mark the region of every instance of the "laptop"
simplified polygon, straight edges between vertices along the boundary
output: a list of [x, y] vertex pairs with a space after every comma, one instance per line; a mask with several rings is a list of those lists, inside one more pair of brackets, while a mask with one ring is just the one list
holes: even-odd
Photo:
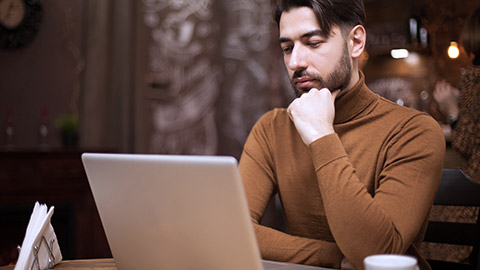
[[223, 156], [194, 156], [84, 153], [82, 159], [89, 182], [112, 253], [118, 269], [219, 270], [233, 270], [322, 269], [313, 267], [267, 261], [261, 259], [249, 213], [247, 203], [235, 158]]

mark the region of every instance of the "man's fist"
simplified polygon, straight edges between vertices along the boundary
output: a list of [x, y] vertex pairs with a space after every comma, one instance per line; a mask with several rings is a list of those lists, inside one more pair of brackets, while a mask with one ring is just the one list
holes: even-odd
[[295, 99], [289, 106], [287, 110], [289, 117], [294, 122], [295, 126], [303, 141], [308, 146], [314, 141], [324, 136], [334, 133], [333, 123], [335, 114], [334, 100], [339, 92], [338, 90], [331, 93], [328, 89], [324, 88], [320, 90], [313, 88], [309, 92], [304, 94], [300, 97]]

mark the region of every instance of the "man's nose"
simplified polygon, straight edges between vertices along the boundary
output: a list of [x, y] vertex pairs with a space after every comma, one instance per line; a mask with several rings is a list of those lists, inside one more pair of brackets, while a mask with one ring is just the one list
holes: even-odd
[[305, 49], [300, 46], [295, 46], [292, 50], [288, 64], [288, 68], [291, 70], [299, 70], [307, 68], [306, 56], [306, 52]]

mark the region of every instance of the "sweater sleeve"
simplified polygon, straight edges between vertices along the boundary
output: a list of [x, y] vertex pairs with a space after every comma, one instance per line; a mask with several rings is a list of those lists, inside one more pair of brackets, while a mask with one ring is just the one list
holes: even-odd
[[379, 179], [375, 180], [375, 190], [373, 195], [369, 193], [356, 172], [349, 159], [337, 134], [332, 134], [319, 139], [311, 144], [309, 148], [314, 162], [319, 188], [322, 196], [329, 225], [337, 244], [346, 258], [351, 262], [356, 269], [363, 269], [362, 261], [368, 255], [383, 253], [405, 253], [416, 237], [425, 221], [437, 190], [444, 158], [445, 144], [444, 138], [437, 123], [428, 116], [422, 114], [414, 117], [404, 123], [386, 144], [385, 157], [385, 163], [380, 166]]
[[335, 243], [289, 235], [289, 234], [275, 230], [259, 224], [270, 199], [276, 191], [276, 184], [275, 171], [273, 157], [271, 150], [272, 139], [268, 130], [272, 130], [269, 126], [269, 119], [273, 113], [266, 113], [257, 123], [253, 128], [247, 140], [240, 160], [239, 167], [245, 188], [250, 211], [257, 239], [262, 256], [265, 259], [277, 261], [286, 261], [292, 263], [299, 263], [311, 265], [321, 265], [335, 268], [339, 268], [342, 255], [338, 247]]

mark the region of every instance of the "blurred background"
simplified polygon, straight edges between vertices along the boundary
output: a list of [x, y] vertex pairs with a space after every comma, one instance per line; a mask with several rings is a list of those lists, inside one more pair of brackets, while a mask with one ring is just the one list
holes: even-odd
[[[79, 148], [141, 153], [224, 154], [239, 157], [243, 144], [252, 125], [264, 112], [274, 107], [288, 105], [293, 96], [283, 65], [277, 42], [277, 28], [272, 19], [273, 0], [201, 0], [197, 1], [175, 0], [145, 0], [141, 1], [117, 0], [90, 1], [86, 0], [4, 0], [29, 3], [28, 16], [37, 17], [15, 31], [3, 31], [2, 46], [0, 53], [0, 146], [17, 149], [57, 149], [70, 144]], [[470, 63], [462, 52], [456, 59], [449, 58], [446, 51], [452, 42], [456, 42], [465, 17], [479, 2], [472, 0], [455, 1], [443, 0], [366, 0], [368, 42], [363, 69], [371, 89], [398, 103], [430, 113], [440, 121], [446, 120], [432, 102], [431, 93], [436, 80], [444, 79], [456, 86], [462, 67]], [[397, 60], [391, 56], [391, 49], [407, 49], [398, 53], [408, 53]], [[66, 138], [69, 129], [78, 128], [78, 137]]]
[[[63, 240], [62, 249], [65, 258], [106, 257], [109, 253], [79, 158], [80, 153], [87, 151], [109, 152], [231, 155], [239, 158], [246, 138], [253, 124], [264, 113], [274, 107], [287, 106], [294, 97], [286, 73], [277, 40], [278, 34], [272, 15], [275, 0], [1, 0], [0, 6], [0, 215], [6, 217], [0, 224], [0, 266], [15, 259], [15, 253], [11, 247], [21, 240], [35, 199], [55, 205], [56, 231]], [[458, 42], [460, 30], [469, 12], [478, 5], [478, 0], [365, 0], [367, 12], [367, 48], [361, 65], [371, 90], [401, 105], [427, 112], [441, 123], [448, 123], [431, 96], [436, 81], [444, 79], [457, 86], [461, 68], [471, 64], [461, 47], [457, 56], [447, 54], [448, 47]], [[462, 160], [450, 150], [446, 160], [446, 167], [456, 167]]]

